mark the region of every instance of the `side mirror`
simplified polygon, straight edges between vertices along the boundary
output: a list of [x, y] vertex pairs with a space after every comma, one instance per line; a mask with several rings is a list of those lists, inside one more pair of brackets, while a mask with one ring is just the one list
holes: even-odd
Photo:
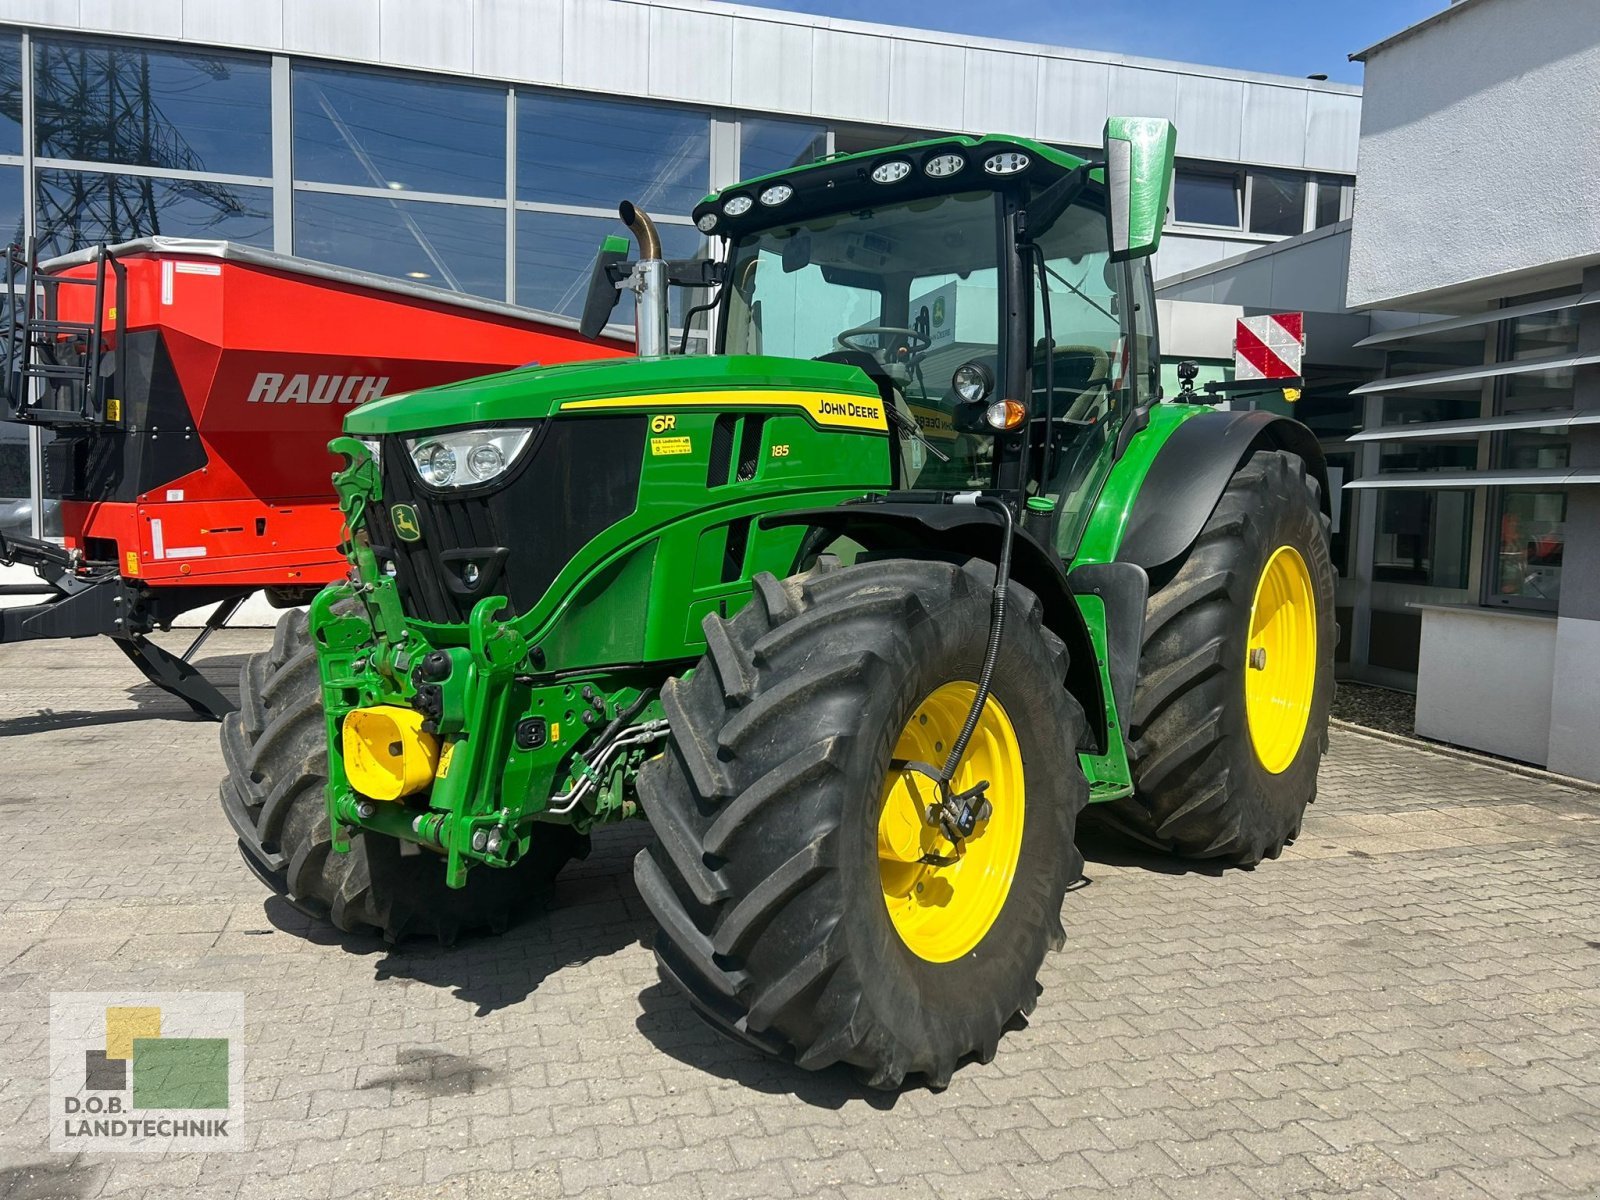
[[589, 288], [580, 320], [580, 331], [584, 337], [591, 339], [597, 338], [608, 322], [620, 296], [611, 270], [627, 260], [630, 244], [626, 238], [609, 234], [604, 239], [593, 263]]
[[1163, 118], [1111, 117], [1105, 127], [1106, 182], [1112, 253], [1117, 260], [1137, 258], [1152, 254], [1158, 246], [1168, 204], [1174, 165], [1176, 132], [1171, 122]]

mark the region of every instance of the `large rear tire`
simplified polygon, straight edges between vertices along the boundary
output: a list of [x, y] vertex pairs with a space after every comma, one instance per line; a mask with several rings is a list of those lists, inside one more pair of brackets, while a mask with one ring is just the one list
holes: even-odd
[[635, 881], [661, 928], [655, 943], [660, 969], [712, 1023], [746, 1042], [812, 1069], [850, 1063], [870, 1085], [892, 1089], [912, 1075], [942, 1087], [964, 1058], [990, 1059], [1009, 1020], [1033, 1009], [1042, 957], [1064, 941], [1060, 912], [1066, 888], [1082, 873], [1073, 833], [1087, 790], [1075, 756], [1084, 714], [1063, 686], [1067, 657], [1062, 643], [1042, 626], [1038, 599], [1015, 582], [990, 701], [954, 784], [959, 789], [988, 777], [994, 813], [973, 832], [958, 865], [921, 862], [927, 852], [949, 857], [951, 845], [922, 821], [919, 806], [934, 793], [927, 778], [904, 769], [904, 760], [942, 761], [975, 696], [989, 625], [994, 566], [893, 559], [842, 568], [827, 566], [783, 582], [758, 576], [753, 601], [733, 620], [707, 619], [708, 653], [692, 677], [663, 689], [673, 742], [640, 773], [639, 795], [659, 839], [636, 858]]
[[223, 808], [235, 830], [245, 862], [271, 888], [303, 912], [353, 935], [379, 935], [392, 942], [411, 934], [431, 935], [447, 945], [461, 933], [484, 929], [501, 932], [548, 886], [566, 860], [587, 854], [588, 838], [554, 824], [534, 839], [530, 852], [511, 869], [475, 869], [462, 890], [446, 887], [443, 859], [431, 852], [403, 855], [398, 840], [355, 833], [348, 854], [334, 853], [326, 801], [327, 739], [315, 653], [304, 612], [289, 612], [279, 621], [272, 650], [252, 656], [241, 670], [241, 709], [225, 718], [220, 735], [227, 772], [220, 789]]
[[1299, 455], [1264, 449], [1253, 454], [1233, 477], [1180, 569], [1150, 598], [1130, 727], [1135, 796], [1093, 808], [1094, 819], [1151, 846], [1181, 856], [1246, 866], [1275, 856], [1299, 834], [1305, 808], [1314, 800], [1333, 689], [1334, 620], [1334, 576], [1317, 481]]

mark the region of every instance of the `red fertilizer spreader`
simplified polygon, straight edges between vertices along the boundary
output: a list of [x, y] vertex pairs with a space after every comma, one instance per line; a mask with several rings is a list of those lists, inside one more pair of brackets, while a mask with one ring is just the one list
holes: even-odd
[[[149, 679], [205, 715], [220, 716], [233, 707], [189, 662], [200, 643], [258, 589], [280, 607], [301, 603], [346, 571], [341, 518], [330, 481], [339, 463], [326, 449], [350, 408], [374, 398], [522, 366], [611, 357], [633, 352], [623, 340], [583, 338], [575, 320], [223, 242], [152, 238], [37, 262], [13, 246], [7, 256], [9, 311], [5, 326], [4, 416], [52, 431], [44, 450], [44, 493], [60, 499], [63, 542], [0, 534], [0, 563], [30, 565], [41, 581], [0, 590], [42, 596], [41, 602], [0, 610], [0, 642], [108, 634]], [[146, 636], [184, 612], [206, 606], [214, 609], [183, 656], [167, 652]]]

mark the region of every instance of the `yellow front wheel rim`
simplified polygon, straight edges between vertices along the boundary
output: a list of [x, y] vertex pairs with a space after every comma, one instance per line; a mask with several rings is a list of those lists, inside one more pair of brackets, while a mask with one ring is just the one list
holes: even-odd
[[[999, 701], [990, 695], [950, 788], [957, 793], [987, 779], [991, 814], [977, 825], [954, 863], [939, 866], [921, 861], [925, 855], [952, 858], [958, 850], [922, 816], [937, 797], [934, 781], [916, 771], [891, 769], [885, 785], [878, 825], [877, 849], [884, 900], [900, 940], [918, 957], [936, 963], [950, 962], [970, 952], [982, 941], [1001, 913], [1018, 868], [1025, 815], [1024, 767], [1015, 728]], [[892, 753], [895, 761], [921, 761], [941, 768], [968, 715], [977, 690], [972, 682], [952, 682], [939, 687], [920, 704], [902, 731]]]
[[1299, 552], [1286, 544], [1273, 552], [1261, 574], [1252, 604], [1245, 667], [1245, 696], [1248, 725], [1256, 757], [1264, 769], [1273, 774], [1284, 772], [1297, 757], [1309, 721], [1317, 670], [1317, 619], [1315, 589], [1306, 562]]

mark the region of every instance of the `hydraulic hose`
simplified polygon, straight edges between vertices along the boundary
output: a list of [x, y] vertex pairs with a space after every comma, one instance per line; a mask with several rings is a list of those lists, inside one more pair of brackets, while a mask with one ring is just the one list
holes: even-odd
[[954, 497], [952, 503], [966, 503], [991, 509], [1001, 514], [1004, 526], [1003, 540], [992, 599], [990, 632], [974, 700], [960, 734], [952, 746], [940, 776], [941, 789], [946, 791], [975, 730], [990, 693], [1004, 626], [1014, 535], [1014, 520], [1009, 506], [999, 499], [979, 493], [963, 493]]

